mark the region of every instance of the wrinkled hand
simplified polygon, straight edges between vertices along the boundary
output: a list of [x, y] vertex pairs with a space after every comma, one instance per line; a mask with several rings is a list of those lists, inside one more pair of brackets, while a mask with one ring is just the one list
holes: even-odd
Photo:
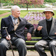
[[29, 33], [27, 33], [27, 40], [30, 41], [31, 39], [31, 34]]
[[43, 27], [42, 26], [38, 26], [37, 30], [39, 31], [42, 30]]
[[11, 36], [9, 35], [5, 37], [7, 38], [5, 39], [10, 40], [11, 38]]

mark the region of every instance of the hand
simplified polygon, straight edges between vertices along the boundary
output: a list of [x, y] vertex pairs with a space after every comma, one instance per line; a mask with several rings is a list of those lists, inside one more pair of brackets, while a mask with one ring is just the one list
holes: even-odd
[[10, 35], [6, 36], [7, 41], [8, 40], [12, 39], [11, 38]]
[[55, 34], [56, 36], [56, 31]]
[[30, 42], [31, 38], [31, 34], [29, 33], [27, 33], [27, 40], [29, 40]]
[[42, 30], [43, 27], [42, 26], [38, 26], [37, 30], [39, 31]]

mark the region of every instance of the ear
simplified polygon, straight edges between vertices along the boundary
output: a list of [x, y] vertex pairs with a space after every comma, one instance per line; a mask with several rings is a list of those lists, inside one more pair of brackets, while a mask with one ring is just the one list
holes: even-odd
[[52, 15], [53, 17], [53, 13], [51, 11]]

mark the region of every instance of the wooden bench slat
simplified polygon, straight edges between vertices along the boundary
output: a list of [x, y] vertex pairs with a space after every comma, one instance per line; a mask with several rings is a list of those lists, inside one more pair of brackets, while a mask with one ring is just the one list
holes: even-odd
[[37, 42], [26, 42], [26, 45], [33, 45]]
[[[40, 39], [32, 39], [29, 41], [38, 41], [42, 39]], [[26, 40], [27, 42], [27, 39]]]

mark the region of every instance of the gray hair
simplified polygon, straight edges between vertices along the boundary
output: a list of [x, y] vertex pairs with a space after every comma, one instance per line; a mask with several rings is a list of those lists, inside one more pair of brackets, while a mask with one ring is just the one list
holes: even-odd
[[20, 7], [16, 5], [15, 5], [11, 7], [11, 12], [17, 8], [20, 10]]

